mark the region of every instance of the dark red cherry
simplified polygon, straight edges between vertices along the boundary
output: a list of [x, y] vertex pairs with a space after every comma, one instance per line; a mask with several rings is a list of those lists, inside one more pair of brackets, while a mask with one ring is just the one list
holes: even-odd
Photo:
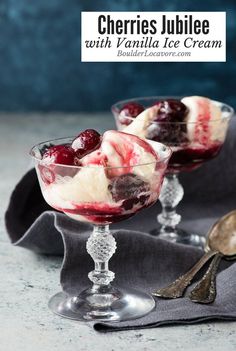
[[148, 183], [139, 178], [137, 175], [129, 173], [113, 178], [108, 188], [112, 195], [113, 200], [117, 202], [124, 200], [123, 207], [127, 210], [131, 209], [136, 204], [140, 203], [143, 205], [145, 201], [149, 196], [148, 192], [150, 191], [150, 187]]
[[162, 123], [155, 122], [149, 126], [147, 130], [147, 138], [152, 140], [154, 141], [161, 142], [167, 145], [174, 146], [176, 146], [183, 143], [187, 143], [188, 142], [186, 125], [184, 124], [170, 123]]
[[70, 165], [74, 165], [75, 156], [75, 152], [74, 151], [70, 146], [66, 145], [56, 145], [48, 148], [44, 153], [42, 158], [45, 162], [49, 164], [54, 163], [59, 164]]
[[187, 108], [181, 101], [173, 99], [168, 99], [166, 100], [158, 101], [155, 105], [159, 107], [158, 111], [153, 123], [148, 127], [147, 133], [147, 137], [152, 140], [162, 142], [169, 145], [177, 145], [188, 141], [187, 136], [187, 130], [185, 120], [188, 110]]
[[77, 157], [80, 158], [84, 157], [86, 155], [100, 147], [101, 141], [101, 135], [96, 131], [92, 129], [87, 129], [79, 134], [74, 140], [72, 143], [72, 147], [75, 151]]
[[186, 114], [187, 114], [187, 108], [180, 100], [172, 99], [168, 99], [166, 100], [162, 100], [157, 102], [155, 105], [159, 107], [155, 121], [162, 122], [160, 121], [167, 122], [175, 122], [179, 121], [180, 122], [184, 122]]
[[145, 108], [140, 104], [135, 102], [131, 102], [126, 104], [122, 107], [122, 108], [119, 113], [119, 120], [121, 124], [128, 125], [132, 122], [132, 119], [126, 117], [136, 118], [141, 112], [143, 112]]

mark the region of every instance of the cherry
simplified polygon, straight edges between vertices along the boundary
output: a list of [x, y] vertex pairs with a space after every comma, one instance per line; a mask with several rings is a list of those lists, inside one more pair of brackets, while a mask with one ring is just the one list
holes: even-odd
[[68, 145], [56, 145], [48, 148], [43, 154], [43, 155], [42, 159], [48, 164], [52, 163], [59, 164], [70, 165], [74, 165], [75, 159], [75, 153], [73, 149]]
[[176, 146], [180, 144], [186, 143], [189, 141], [187, 137], [187, 129], [185, 124], [169, 123], [161, 123], [154, 122], [148, 127], [147, 132], [147, 138], [152, 140], [154, 141], [161, 142], [167, 145], [174, 146]]
[[77, 157], [80, 158], [84, 157], [86, 155], [100, 147], [101, 141], [101, 135], [96, 131], [92, 129], [87, 129], [79, 134], [74, 140], [72, 143], [72, 147], [75, 151]]
[[173, 145], [183, 143], [188, 141], [187, 134], [187, 130], [185, 120], [186, 115], [188, 111], [187, 107], [179, 100], [171, 99], [164, 100], [158, 101], [155, 105], [159, 107], [157, 114], [152, 124], [148, 128], [148, 138], [152, 140], [162, 142], [166, 144]]
[[162, 122], [160, 121], [167, 122], [175, 122], [179, 121], [180, 122], [184, 122], [186, 114], [187, 114], [187, 108], [181, 101], [174, 99], [169, 99], [165, 100], [162, 100], [157, 102], [155, 105], [159, 107], [155, 121]]
[[[140, 104], [135, 102], [132, 102], [125, 104], [122, 108], [119, 113], [119, 120], [121, 124], [127, 125], [131, 124], [132, 120], [132, 119], [131, 118], [134, 118], [138, 116], [141, 112], [143, 112], [145, 108]], [[128, 117], [132, 117], [130, 118], [127, 118]]]
[[134, 174], [128, 173], [129, 174], [124, 174], [120, 176], [113, 178], [108, 188], [112, 195], [113, 200], [117, 202], [124, 200], [123, 203], [123, 207], [127, 210], [131, 210], [134, 205], [139, 203], [143, 205], [149, 196], [148, 192], [150, 191], [150, 187], [148, 183], [144, 181]]
[[135, 204], [142, 204], [140, 205], [145, 206], [145, 203], [146, 201], [149, 197], [149, 195], [143, 195], [138, 198], [131, 198], [127, 200], [124, 200], [123, 204], [122, 205], [125, 210], [131, 210]]
[[[81, 166], [80, 162], [77, 158], [74, 150], [67, 144], [63, 145], [54, 145], [46, 146], [41, 150], [42, 156], [42, 163], [38, 165], [39, 173], [40, 171], [41, 178], [46, 185], [50, 185], [52, 183], [56, 180], [56, 175], [64, 176], [68, 176], [73, 177], [78, 171], [77, 166]], [[76, 166], [74, 167], [65, 167], [67, 166]], [[64, 167], [58, 165], [66, 165]]]

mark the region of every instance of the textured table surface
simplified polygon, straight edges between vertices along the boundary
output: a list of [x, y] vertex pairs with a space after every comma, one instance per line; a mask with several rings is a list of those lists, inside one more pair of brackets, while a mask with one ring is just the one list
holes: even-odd
[[230, 351], [236, 349], [236, 335], [235, 331], [236, 323], [224, 322], [208, 323], [186, 326], [163, 327], [154, 329], [127, 331], [105, 334], [99, 334], [92, 329], [90, 325], [59, 318], [51, 313], [47, 307], [47, 302], [50, 296], [59, 290], [59, 272], [61, 259], [39, 256], [20, 248], [16, 248], [10, 245], [4, 227], [3, 216], [10, 193], [18, 179], [31, 165], [27, 152], [32, 145], [40, 141], [68, 135], [74, 135], [76, 131], [85, 128], [94, 128], [100, 130], [114, 127], [112, 117], [108, 115], [68, 115], [52, 114], [45, 116], [35, 115], [0, 115], [0, 159], [1, 169], [0, 192], [0, 271], [1, 275], [0, 286], [0, 351], [49, 351], [108, 350], [150, 350], [206, 350], [225, 350]]

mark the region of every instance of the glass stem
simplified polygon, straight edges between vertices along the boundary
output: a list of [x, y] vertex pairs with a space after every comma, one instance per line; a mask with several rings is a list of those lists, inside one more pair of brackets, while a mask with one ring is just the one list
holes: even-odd
[[93, 282], [95, 288], [97, 289], [104, 286], [108, 286], [115, 276], [113, 272], [108, 269], [108, 263], [110, 259], [116, 250], [116, 242], [109, 230], [109, 225], [95, 225], [93, 231], [88, 240], [86, 245], [87, 251], [93, 259], [95, 265], [95, 269], [88, 274], [89, 279]]
[[176, 208], [179, 203], [183, 198], [184, 192], [183, 188], [179, 181], [177, 174], [167, 174], [164, 180], [160, 196], [159, 198], [162, 206], [162, 213], [158, 215], [158, 220], [161, 226], [160, 234], [171, 233], [176, 233], [176, 227], [181, 220], [181, 216], [176, 213]]

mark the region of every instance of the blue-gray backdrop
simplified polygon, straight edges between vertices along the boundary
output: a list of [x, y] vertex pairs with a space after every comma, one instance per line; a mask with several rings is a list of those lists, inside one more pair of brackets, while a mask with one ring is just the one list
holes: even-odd
[[[153, 0], [102, 0], [98, 1], [90, 0], [0, 0], [0, 110], [11, 111], [48, 111], [52, 110], [69, 111], [85, 111], [108, 110], [111, 104], [119, 99], [135, 96], [148, 95], [188, 95], [195, 94], [209, 96], [216, 99], [220, 99], [235, 105], [236, 101], [235, 92], [236, 64], [235, 36], [236, 28], [236, 0], [199, 1], [187, 0], [161, 0], [157, 1]], [[94, 10], [160, 11], [186, 10], [201, 11], [227, 11], [227, 63], [80, 63], [80, 11], [96, 11]]]

